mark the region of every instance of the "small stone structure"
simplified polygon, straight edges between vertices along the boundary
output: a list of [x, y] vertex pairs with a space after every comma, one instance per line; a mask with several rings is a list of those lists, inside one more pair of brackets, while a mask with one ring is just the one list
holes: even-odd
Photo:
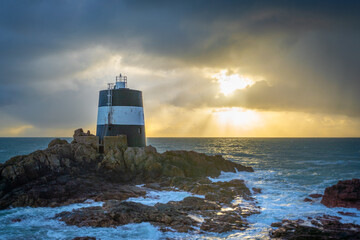
[[74, 137], [74, 140], [78, 143], [87, 144], [91, 145], [96, 148], [98, 149], [99, 137], [95, 136], [78, 136]]
[[109, 136], [105, 136], [102, 144], [99, 143], [99, 137], [92, 134], [88, 130], [86, 134], [81, 127], [80, 129], [75, 130], [74, 133], [73, 137], [75, 142], [84, 144], [88, 144], [92, 146], [97, 149], [98, 152], [106, 154], [109, 150], [115, 147], [126, 148], [128, 147], [127, 139], [127, 135]]
[[104, 151], [105, 155], [110, 149], [117, 147], [122, 148], [124, 149], [128, 147], [127, 140], [127, 136], [125, 135], [120, 135], [116, 136], [104, 136]]

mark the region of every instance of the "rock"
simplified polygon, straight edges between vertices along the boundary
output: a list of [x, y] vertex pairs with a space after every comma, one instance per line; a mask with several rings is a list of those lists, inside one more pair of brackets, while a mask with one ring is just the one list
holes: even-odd
[[10, 206], [15, 207], [31, 206], [32, 207], [53, 207], [83, 202], [88, 199], [92, 199], [96, 201], [102, 201], [112, 199], [124, 200], [131, 197], [145, 196], [145, 191], [135, 186], [123, 185], [106, 181], [105, 179], [99, 178], [93, 175], [81, 176], [83, 177], [77, 176], [62, 175], [64, 176], [52, 177], [47, 177], [41, 178], [29, 184], [16, 188], [11, 194], [7, 194], [2, 197], [0, 203], [0, 208], [6, 208]]
[[81, 227], [85, 226], [100, 227], [112, 227], [132, 223], [149, 222], [154, 225], [159, 227], [164, 231], [168, 231], [169, 227], [179, 232], [185, 232], [192, 231], [199, 226], [202, 231], [216, 232], [221, 233], [236, 230], [245, 230], [248, 225], [240, 208], [235, 207], [233, 211], [222, 212], [221, 207], [218, 202], [214, 202], [208, 201], [202, 198], [194, 197], [188, 197], [183, 200], [178, 202], [172, 201], [165, 204], [158, 203], [154, 206], [149, 206], [133, 202], [124, 202], [116, 200], [112, 200], [106, 201], [103, 207], [92, 207], [77, 209], [70, 212], [63, 212], [56, 215], [55, 217], [69, 225], [75, 225]]
[[135, 148], [129, 147], [125, 150], [124, 154], [124, 158], [125, 164], [128, 169], [130, 168], [130, 166], [134, 164], [134, 160], [136, 153]]
[[92, 135], [88, 129], [87, 133], [84, 132], [82, 128], [78, 128], [80, 129], [76, 129], [74, 132], [73, 137], [76, 138], [78, 136], [94, 136], [93, 133]]
[[11, 222], [15, 223], [16, 222], [21, 222], [23, 220], [19, 218], [14, 218], [16, 219], [11, 219]]
[[[176, 177], [203, 178], [209, 176], [215, 177], [220, 175], [221, 171], [231, 171], [235, 172], [237, 170], [253, 171], [253, 168], [247, 168], [243, 166], [226, 160], [219, 156], [207, 156], [207, 155], [194, 152], [180, 151], [169, 151], [162, 154], [158, 153], [155, 148], [150, 146], [145, 148], [129, 147], [122, 152], [123, 156], [115, 156], [115, 148], [109, 151], [105, 156], [102, 163], [98, 167], [98, 171], [107, 170], [105, 171], [113, 170], [112, 174], [118, 172], [117, 176], [127, 176], [121, 181], [133, 180], [137, 183], [152, 182], [162, 177]], [[119, 165], [120, 161], [124, 163], [124, 167]]]
[[306, 198], [302, 201], [307, 202], [313, 202], [313, 200], [308, 198]]
[[84, 236], [86, 237], [76, 237], [71, 240], [96, 240], [96, 238], [94, 237]]
[[308, 222], [301, 219], [295, 220], [284, 220], [281, 222], [272, 224], [272, 227], [278, 227], [278, 229], [272, 230], [269, 232], [271, 238], [278, 239], [317, 239], [321, 240], [330, 239], [360, 239], [360, 225], [357, 225], [349, 223], [340, 223], [337, 217], [324, 215], [324, 216], [315, 218], [318, 220], [311, 220], [311, 222]]
[[281, 226], [282, 224], [282, 222], [275, 222], [271, 224], [271, 227], [276, 227], [277, 228]]
[[80, 164], [90, 164], [96, 162], [97, 156], [98, 156], [97, 149], [93, 148], [91, 145], [83, 144], [76, 144], [78, 145], [73, 145], [74, 147], [74, 154], [73, 156], [75, 161]]
[[206, 199], [195, 197], [187, 197], [182, 200], [183, 201], [178, 202], [172, 201], [166, 204], [161, 204], [159, 203], [154, 206], [158, 208], [159, 209], [163, 209], [170, 206], [170, 207], [175, 209], [179, 211], [196, 211], [215, 210], [219, 210], [222, 208], [219, 204], [205, 200]]
[[226, 214], [213, 216], [212, 218], [208, 218], [201, 226], [201, 230], [209, 232], [215, 232], [220, 233], [238, 230], [242, 231], [245, 230], [248, 225], [247, 222], [240, 216], [242, 215], [235, 211]]
[[340, 214], [346, 216], [351, 216], [356, 217], [356, 213], [347, 212], [339, 211], [337, 212]]
[[323, 196], [322, 194], [310, 194], [309, 197], [314, 198], [319, 198]]
[[107, 153], [99, 164], [100, 164], [99, 167], [117, 171], [121, 171], [125, 172], [126, 170], [125, 160], [124, 159], [122, 150], [118, 148], [114, 148], [107, 152]]
[[139, 203], [129, 202], [121, 202], [112, 200], [105, 203], [103, 207], [93, 207], [76, 209], [71, 212], [63, 212], [54, 216], [69, 225], [75, 225], [81, 227], [85, 226], [100, 227], [112, 227], [132, 223], [149, 222], [156, 225], [164, 225], [169, 226], [181, 232], [186, 232], [193, 229], [192, 227], [198, 224], [184, 213], [180, 212], [174, 208], [158, 208], [155, 206], [147, 206]]
[[163, 169], [163, 174], [164, 176], [173, 177], [185, 177], [185, 173], [178, 167], [171, 165], [166, 165]]
[[339, 181], [337, 184], [327, 188], [325, 190], [321, 203], [328, 207], [336, 207], [355, 208], [360, 209], [360, 179], [351, 179], [353, 180], [349, 180]]
[[58, 144], [62, 145], [63, 144], [67, 144], [69, 143], [65, 140], [61, 140], [63, 139], [55, 138], [57, 139], [53, 139], [48, 145], [48, 148], [52, 147]]
[[210, 156], [192, 151], [168, 151], [162, 154], [163, 162], [168, 164], [173, 165], [183, 170], [186, 177], [196, 178], [200, 178], [209, 176], [212, 177], [216, 177], [220, 175], [221, 171], [229, 172], [242, 171], [246, 171], [253, 172], [253, 169], [250, 167], [245, 167], [239, 164], [229, 161], [225, 160], [222, 156]]
[[144, 149], [146, 153], [152, 153], [156, 154], [157, 152], [156, 148], [150, 145], [148, 147], [147, 145]]
[[211, 200], [215, 199], [222, 203], [229, 203], [234, 200], [235, 196], [240, 196], [248, 200], [251, 194], [249, 189], [245, 185], [243, 180], [235, 179], [228, 182], [203, 183], [199, 182], [189, 191], [196, 194], [205, 195], [205, 198]]
[[256, 193], [262, 193], [262, 189], [260, 188], [252, 188], [253, 192]]

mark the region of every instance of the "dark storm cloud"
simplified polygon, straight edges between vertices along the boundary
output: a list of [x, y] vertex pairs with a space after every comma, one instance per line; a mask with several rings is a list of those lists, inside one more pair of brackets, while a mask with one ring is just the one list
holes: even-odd
[[[4, 111], [34, 125], [49, 124], [56, 122], [70, 122], [68, 111], [77, 112], [76, 121], [86, 120], [88, 108], [81, 108], [88, 96], [81, 90], [64, 90], [48, 94], [46, 83], [66, 80], [75, 81], [73, 75], [85, 70], [104, 55], [96, 55], [69, 59], [66, 54], [75, 53], [102, 46], [110, 52], [125, 56], [123, 63], [140, 67], [163, 69], [195, 67], [238, 68], [250, 75], [262, 75], [267, 82], [260, 82], [249, 88], [235, 93], [232, 97], [214, 99], [215, 91], [213, 83], [206, 85], [204, 81], [181, 84], [177, 81], [165, 85], [157, 91], [173, 91], [174, 96], [166, 101], [175, 105], [188, 106], [241, 106], [260, 109], [302, 111], [317, 111], [353, 115], [360, 115], [360, 110], [357, 103], [360, 99], [359, 73], [360, 47], [359, 31], [360, 27], [359, 6], [358, 1], [290, 1], [105, 1], [0, 1], [0, 111]], [[200, 94], [195, 95], [185, 87], [199, 87], [204, 84]], [[49, 117], [41, 117], [45, 109]], [[26, 101], [26, 107], [20, 105]]]

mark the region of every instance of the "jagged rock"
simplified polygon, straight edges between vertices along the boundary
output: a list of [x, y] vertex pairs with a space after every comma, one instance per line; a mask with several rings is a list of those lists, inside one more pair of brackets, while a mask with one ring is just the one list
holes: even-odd
[[242, 218], [240, 213], [236, 211], [232, 212], [230, 212], [226, 214], [219, 215], [215, 215], [214, 217], [206, 219], [206, 220], [201, 226], [201, 230], [212, 232], [222, 233], [225, 232], [238, 230], [242, 231], [246, 229], [248, 225], [248, 223]]
[[214, 232], [225, 232], [235, 230], [244, 230], [248, 224], [243, 218], [240, 207], [230, 212], [220, 212], [221, 206], [217, 203], [208, 201], [204, 199], [196, 197], [188, 197], [183, 200], [178, 202], [172, 201], [168, 203], [164, 204], [159, 203], [154, 206], [147, 206], [139, 203], [129, 202], [123, 202], [115, 200], [109, 200], [101, 207], [93, 207], [77, 209], [70, 212], [63, 212], [54, 216], [69, 225], [75, 225], [81, 227], [85, 226], [100, 227], [113, 227], [130, 223], [150, 222], [152, 224], [160, 227], [165, 232], [169, 226], [179, 232], [187, 232], [197, 227], [205, 231]]
[[346, 216], [356, 216], [356, 213], [347, 212], [339, 211], [337, 212], [340, 214]]
[[360, 209], [360, 179], [351, 179], [353, 180], [349, 180], [339, 181], [337, 184], [327, 188], [325, 190], [321, 203], [328, 207], [338, 207], [355, 208]]
[[314, 198], [319, 198], [323, 196], [322, 194], [310, 194], [309, 197]]
[[84, 236], [86, 237], [76, 237], [71, 240], [96, 240], [96, 238], [94, 237]]
[[330, 239], [360, 239], [360, 225], [353, 224], [349, 223], [343, 223], [339, 222], [339, 218], [331, 216], [325, 215], [321, 217], [318, 217], [310, 222], [301, 219], [297, 220], [284, 220], [281, 222], [271, 224], [272, 227], [279, 227], [275, 230], [271, 230], [269, 234], [271, 238], [280, 239], [317, 239], [321, 240]]
[[87, 133], [84, 132], [82, 128], [78, 128], [80, 129], [76, 129], [74, 132], [73, 138], [74, 136], [74, 138], [78, 136], [94, 136], [93, 133], [92, 135], [88, 129]]
[[55, 138], [57, 139], [53, 139], [48, 145], [48, 148], [52, 147], [58, 144], [62, 145], [63, 144], [67, 144], [69, 143], [65, 140], [61, 140], [63, 139]]
[[215, 199], [221, 203], [230, 203], [236, 196], [240, 196], [246, 199], [250, 200], [251, 193], [249, 189], [245, 185], [243, 180], [235, 179], [228, 182], [223, 182], [207, 183], [197, 182], [192, 188], [187, 190], [195, 194], [205, 195], [205, 199], [211, 200], [215, 200]]
[[72, 177], [67, 175], [56, 177], [46, 177], [38, 179], [30, 184], [19, 187], [14, 191], [2, 197], [0, 203], [0, 208], [5, 208], [10, 206], [15, 207], [29, 206], [34, 207], [53, 207], [83, 202], [88, 199], [92, 199], [96, 201], [102, 201], [112, 199], [124, 200], [131, 197], [137, 197], [146, 195], [145, 191], [135, 186], [127, 185], [122, 185], [105, 181], [103, 178], [99, 178], [93, 175]]
[[253, 192], [256, 193], [262, 193], [262, 189], [260, 188], [252, 188]]
[[150, 153], [155, 153], [156, 155], [157, 151], [156, 148], [151, 145], [148, 145], [150, 146], [147, 146], [143, 149], [145, 149], [145, 152]]
[[165, 165], [165, 167], [163, 169], [163, 174], [164, 176], [173, 177], [185, 177], [184, 171], [179, 168], [175, 166], [171, 165]]
[[132, 223], [148, 222], [158, 224], [163, 224], [177, 230], [186, 232], [193, 229], [192, 226], [196, 225], [196, 222], [189, 217], [184, 213], [180, 212], [174, 208], [159, 208], [155, 206], [147, 206], [139, 203], [129, 202], [123, 202], [112, 200], [105, 203], [103, 207], [93, 207], [77, 209], [70, 212], [63, 212], [54, 216], [69, 225], [75, 225], [81, 227], [85, 226], [100, 227], [112, 227]]
[[112, 148], [114, 149], [109, 150], [102, 160], [99, 164], [99, 168], [103, 168], [112, 169], [116, 171], [125, 171], [126, 169], [125, 161], [124, 159], [123, 152], [121, 149], [117, 148]]

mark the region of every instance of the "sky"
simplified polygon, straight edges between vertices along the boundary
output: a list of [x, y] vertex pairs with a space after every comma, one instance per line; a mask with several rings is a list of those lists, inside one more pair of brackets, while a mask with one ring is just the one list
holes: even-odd
[[0, 4], [0, 136], [7, 137], [61, 137], [72, 136], [73, 130], [80, 127], [95, 132], [97, 115], [98, 91], [107, 88], [107, 82], [115, 82], [115, 76], [121, 73], [128, 76], [128, 87], [143, 91], [146, 137], [360, 137], [360, 1], [218, 1], [208, 0], [186, 1], [92, 1], [39, 1], [3, 0]]

